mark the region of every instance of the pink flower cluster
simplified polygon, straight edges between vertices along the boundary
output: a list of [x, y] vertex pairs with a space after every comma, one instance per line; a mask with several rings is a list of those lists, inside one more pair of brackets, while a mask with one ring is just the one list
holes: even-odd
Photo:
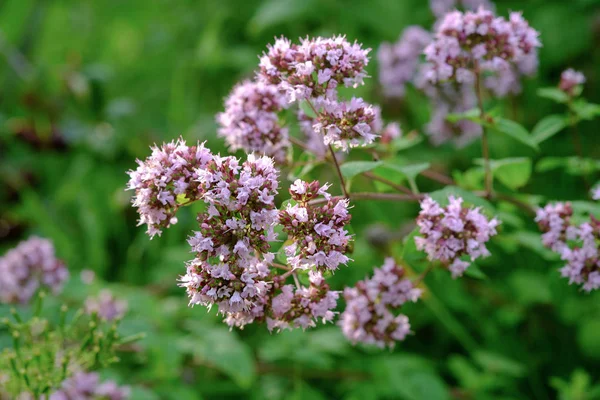
[[278, 289], [282, 292], [272, 298], [271, 305], [271, 312], [267, 319], [267, 325], [269, 330], [314, 327], [316, 324], [315, 320], [321, 319], [323, 323], [332, 321], [336, 313], [332, 310], [336, 308], [339, 293], [331, 290], [320, 272], [309, 271], [309, 287], [302, 286], [294, 287], [294, 285], [280, 285], [281, 277], [275, 278], [274, 289]]
[[[450, 196], [448, 206], [443, 207], [431, 198], [427, 197], [421, 201], [421, 210], [417, 219], [417, 223], [421, 236], [414, 237], [417, 249], [426, 251], [429, 261], [438, 260], [449, 269], [453, 277], [461, 276], [470, 264], [470, 262], [480, 257], [485, 257], [490, 254], [485, 245], [492, 236], [496, 235], [496, 228], [500, 222], [495, 218], [488, 220], [481, 212], [480, 208], [469, 208], [462, 205], [463, 199]], [[467, 256], [471, 261], [464, 260]]]
[[447, 13], [459, 7], [463, 9], [470, 10], [475, 10], [481, 7], [490, 10], [494, 10], [494, 5], [491, 1], [487, 0], [430, 0], [429, 2], [432, 13], [438, 18], [442, 17]]
[[271, 157], [278, 163], [285, 163], [287, 156], [287, 151], [290, 145], [287, 128], [280, 126], [278, 113], [288, 106], [285, 96], [276, 85], [263, 82], [245, 81], [235, 86], [225, 103], [225, 111], [217, 115], [217, 121], [220, 126], [218, 132], [219, 136], [224, 137], [229, 147], [229, 150], [233, 152], [241, 149], [248, 153], [258, 152]]
[[383, 43], [378, 50], [377, 55], [379, 63], [379, 79], [383, 93], [386, 97], [397, 98], [402, 98], [405, 94], [405, 87], [407, 83], [412, 82], [420, 65], [420, 59], [424, 48], [431, 40], [431, 34], [424, 29], [418, 26], [409, 26], [403, 32], [397, 42], [392, 44], [388, 43]]
[[124, 400], [130, 398], [130, 389], [127, 387], [120, 387], [113, 381], [106, 381], [101, 383], [99, 375], [95, 373], [78, 372], [63, 382], [60, 389], [50, 394], [50, 400]]
[[359, 342], [378, 346], [382, 348], [388, 346], [392, 348], [396, 341], [404, 340], [410, 332], [409, 318], [404, 315], [395, 313], [403, 304], [410, 301], [416, 302], [421, 294], [421, 290], [414, 287], [411, 281], [404, 277], [404, 270], [391, 258], [387, 258], [381, 268], [375, 268], [373, 277], [359, 282], [353, 287], [344, 289], [344, 296], [346, 303], [346, 307], [340, 318], [339, 324], [345, 336], [354, 344]]
[[64, 263], [56, 258], [53, 244], [49, 240], [33, 236], [27, 240], [20, 243], [0, 258], [0, 303], [27, 303], [39, 288], [48, 288], [55, 294], [60, 292], [69, 275]]
[[570, 203], [557, 203], [547, 205], [543, 208], [537, 210], [536, 221], [543, 234], [542, 241], [545, 246], [558, 253], [566, 264], [560, 271], [563, 277], [568, 278], [570, 284], [580, 284], [584, 290], [588, 292], [600, 288], [600, 253], [598, 247], [598, 243], [600, 239], [600, 220], [590, 215], [590, 221], [577, 225], [572, 221], [573, 211]]
[[299, 45], [291, 42], [284, 38], [276, 39], [275, 43], [269, 46], [267, 51], [260, 59], [260, 79], [273, 84], [277, 84], [287, 95], [289, 101], [293, 102], [323, 96], [334, 99], [337, 94], [336, 88], [340, 85], [348, 87], [356, 87], [363, 84], [363, 80], [367, 75], [365, 68], [369, 60], [367, 55], [371, 49], [363, 49], [360, 44], [348, 42], [345, 36], [335, 36], [331, 38], [318, 37], [302, 39]]
[[[218, 305], [219, 312], [225, 315], [239, 313], [252, 313], [254, 317], [262, 315], [263, 310], [258, 307], [263, 296], [269, 291], [270, 273], [269, 264], [273, 259], [269, 242], [277, 239], [273, 229], [279, 212], [275, 209], [274, 200], [278, 187], [278, 172], [273, 165], [273, 160], [267, 157], [256, 157], [250, 154], [247, 161], [242, 164], [235, 157], [221, 157], [217, 156], [200, 171], [198, 180], [204, 192], [203, 200], [209, 205], [207, 211], [198, 216], [199, 230], [188, 241], [197, 257], [188, 264], [186, 275], [182, 277], [180, 286], [185, 287], [190, 298], [190, 304]], [[246, 315], [245, 319], [253, 319]]]
[[395, 122], [391, 122], [386, 125], [383, 129], [381, 135], [380, 141], [384, 144], [390, 144], [393, 140], [398, 138], [402, 136], [402, 131], [399, 123]]
[[348, 102], [339, 102], [334, 100], [324, 99], [316, 102], [320, 111], [313, 126], [314, 131], [323, 137], [325, 145], [332, 145], [345, 151], [349, 151], [349, 148], [371, 144], [377, 137], [382, 128], [382, 122], [379, 107], [373, 106], [363, 101], [363, 99], [354, 97]]
[[447, 13], [438, 26], [433, 41], [425, 48], [424, 52], [429, 63], [426, 74], [427, 78], [432, 82], [452, 80], [461, 83], [470, 83], [474, 81], [475, 73], [493, 73], [509, 69], [512, 64], [519, 63], [541, 45], [538, 38], [539, 33], [530, 27], [520, 13], [511, 13], [508, 20], [501, 17], [496, 17], [492, 11], [480, 8], [475, 12], [468, 11], [464, 13], [457, 11]]
[[584, 84], [586, 80], [585, 76], [580, 72], [570, 68], [562, 72], [561, 79], [559, 84], [559, 88], [570, 96], [574, 96], [574, 90], [578, 87]]
[[[297, 257], [290, 256], [296, 265], [275, 267], [274, 255], [271, 251], [271, 242], [277, 241], [276, 224], [283, 224], [279, 212], [275, 206], [275, 197], [278, 192], [278, 173], [272, 158], [250, 154], [245, 163], [234, 157], [215, 156], [201, 145], [189, 149], [183, 141], [153, 149], [153, 154], [145, 162], [139, 162], [141, 171], [131, 172], [133, 181], [140, 182], [130, 187], [141, 187], [136, 195], [137, 204], [142, 205], [141, 197], [148, 199], [161, 196], [160, 192], [175, 187], [169, 183], [176, 180], [187, 190], [182, 192], [189, 201], [202, 200], [206, 205], [206, 211], [197, 216], [199, 228], [188, 241], [196, 257], [187, 264], [187, 273], [181, 277], [179, 285], [187, 290], [191, 305], [216, 306], [229, 325], [241, 327], [252, 322], [267, 322], [268, 329], [278, 329], [314, 326], [319, 318], [325, 322], [332, 320], [338, 294], [330, 290], [320, 271], [337, 268], [340, 263], [345, 263], [348, 238], [343, 226], [349, 219], [346, 200], [333, 199], [316, 185], [316, 190], [327, 197], [327, 203], [321, 207], [308, 206], [307, 195], [296, 194], [311, 217], [303, 226], [312, 229], [313, 240], [303, 231], [294, 231], [298, 236], [292, 238], [299, 243], [313, 245], [309, 250], [300, 250]], [[125, 309], [109, 295], [103, 295], [98, 299], [89, 300], [87, 306], [88, 312], [97, 312], [105, 319], [117, 318]], [[294, 268], [311, 269], [308, 287], [286, 285], [286, 280], [297, 273]], [[173, 218], [180, 204], [169, 204], [166, 212]], [[160, 177], [155, 170], [167, 171], [169, 177]], [[302, 190], [299, 184], [294, 186], [294, 192]], [[285, 274], [277, 274], [278, 269], [288, 270]]]
[[[349, 260], [346, 254], [350, 238], [345, 227], [350, 222], [351, 216], [348, 212], [348, 199], [334, 198], [327, 192], [328, 185], [320, 186], [317, 180], [309, 183], [300, 180], [296, 180], [289, 191], [296, 204], [288, 204], [285, 210], [280, 211], [279, 221], [288, 237], [293, 243], [285, 248], [288, 264], [294, 268], [323, 271], [329, 270], [334, 271], [342, 264], [346, 264]], [[324, 196], [326, 201], [324, 204], [311, 204], [311, 200], [316, 200], [320, 196]]]
[[100, 319], [107, 321], [111, 321], [122, 318], [127, 309], [127, 301], [116, 299], [112, 293], [108, 290], [102, 290], [97, 297], [89, 297], [85, 303], [85, 311], [89, 314], [97, 314]]
[[148, 233], [151, 238], [158, 234], [160, 236], [162, 228], [167, 228], [171, 225], [176, 223], [175, 213], [182, 204], [200, 199], [202, 195], [197, 170], [202, 168], [213, 158], [209, 150], [199, 143], [195, 146], [187, 146], [183, 138], [173, 142], [165, 144], [159, 148], [155, 145], [152, 149], [152, 155], [144, 161], [137, 160], [138, 168], [128, 172], [130, 179], [126, 190], [134, 190], [135, 194], [132, 199], [133, 206], [137, 208], [140, 216], [139, 225], [146, 224]]

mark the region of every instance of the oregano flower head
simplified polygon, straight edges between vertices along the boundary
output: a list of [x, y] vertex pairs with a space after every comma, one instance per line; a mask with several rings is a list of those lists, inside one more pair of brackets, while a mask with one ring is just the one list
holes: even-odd
[[353, 287], [347, 287], [344, 291], [346, 307], [340, 318], [339, 324], [345, 336], [353, 343], [361, 343], [392, 348], [397, 341], [402, 341], [410, 332], [410, 324], [407, 316], [395, 312], [406, 302], [416, 302], [421, 294], [421, 290], [414, 287], [411, 281], [405, 278], [405, 270], [394, 262], [393, 258], [387, 258], [381, 268], [374, 268], [373, 277], [359, 282]]
[[248, 153], [255, 152], [272, 157], [278, 163], [285, 163], [287, 156], [287, 152], [290, 145], [287, 128], [280, 125], [278, 113], [288, 106], [284, 93], [275, 85], [259, 81], [245, 81], [235, 86], [225, 102], [225, 111], [217, 115], [217, 121], [219, 125], [218, 135], [225, 138], [230, 151], [244, 150]]
[[421, 210], [417, 219], [420, 236], [414, 237], [417, 249], [426, 251], [429, 261], [440, 261], [451, 272], [453, 277], [461, 276], [468, 267], [470, 263], [480, 257], [486, 257], [491, 255], [485, 245], [491, 237], [497, 234], [496, 227], [501, 223], [495, 218], [489, 219], [481, 213], [481, 208], [469, 208], [462, 205], [463, 199], [459, 197], [450, 196], [448, 205], [444, 207], [428, 196], [421, 201]]

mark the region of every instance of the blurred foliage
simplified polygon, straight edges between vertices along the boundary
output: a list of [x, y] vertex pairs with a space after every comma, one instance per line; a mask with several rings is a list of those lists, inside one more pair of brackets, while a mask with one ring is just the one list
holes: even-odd
[[[599, 399], [600, 349], [600, 293], [583, 294], [559, 277], [560, 260], [541, 246], [533, 221], [518, 216], [511, 205], [501, 204], [495, 211], [505, 220], [501, 233], [491, 246], [493, 256], [480, 262], [473, 277], [453, 281], [444, 273], [429, 275], [424, 303], [407, 309], [415, 334], [391, 352], [348, 345], [335, 325], [309, 331], [269, 334], [263, 325], [229, 332], [214, 312], [188, 308], [184, 291], [176, 286], [176, 278], [184, 272], [183, 261], [191, 258], [185, 239], [194, 226], [193, 208], [184, 210], [177, 224], [152, 242], [136, 224], [136, 214], [129, 204], [125, 171], [135, 167], [134, 159], [146, 157], [149, 144], [178, 137], [206, 140], [213, 150], [225, 152], [222, 141], [215, 136], [214, 114], [222, 109], [222, 99], [239, 79], [253, 75], [258, 56], [274, 36], [296, 37], [342, 33], [376, 50], [382, 41], [395, 41], [404, 27], [415, 23], [429, 28], [434, 21], [425, 0], [219, 0], [154, 0], [9, 0], [0, 2], [0, 244], [3, 251], [32, 232], [52, 239], [73, 275], [65, 297], [81, 301], [90, 289], [79, 281], [78, 272], [90, 268], [102, 279], [97, 285], [107, 286], [130, 303], [130, 313], [121, 325], [122, 335], [145, 331], [148, 337], [107, 374], [134, 387], [133, 399], [314, 399], [327, 398], [360, 399]], [[600, 104], [600, 0], [498, 0], [498, 13], [520, 9], [542, 36], [539, 76], [524, 83], [524, 94], [492, 106], [530, 130], [546, 116], [565, 113], [564, 106], [537, 95], [537, 88], [555, 86], [561, 71], [569, 65], [583, 71], [588, 78], [583, 97]], [[491, 135], [495, 174], [502, 188], [538, 194], [534, 200], [583, 199], [588, 195], [582, 174], [599, 179], [600, 142], [597, 122], [582, 119], [579, 126], [588, 163], [569, 161], [574, 149], [558, 117], [536, 128], [540, 154], [507, 136]], [[381, 246], [380, 235], [401, 238], [412, 230], [416, 205], [360, 202], [353, 208], [353, 227], [357, 239], [351, 265], [334, 276], [331, 284], [340, 289], [362, 278], [387, 255], [399, 255], [403, 248], [399, 239]], [[482, 180], [478, 142], [458, 152], [452, 146], [432, 147], [425, 140], [400, 153], [404, 164], [430, 163], [432, 167], [453, 172], [462, 187], [477, 187]], [[425, 101], [413, 92], [403, 105], [383, 103], [384, 117], [401, 121], [405, 132], [422, 127], [429, 117]], [[355, 164], [346, 167], [348, 176], [372, 169], [418, 184], [422, 191], [440, 190], [440, 198], [461, 188], [442, 188], [424, 179], [414, 170], [395, 171], [383, 165]], [[373, 78], [357, 92], [368, 100], [380, 102], [375, 59], [368, 68]], [[332, 182], [336, 179], [331, 170], [317, 166], [309, 175]], [[355, 175], [352, 190], [372, 189], [373, 182]], [[0, 331], [0, 348], [10, 345], [10, 337]], [[424, 260], [406, 257], [418, 271]], [[580, 202], [581, 208], [594, 209], [589, 203]]]

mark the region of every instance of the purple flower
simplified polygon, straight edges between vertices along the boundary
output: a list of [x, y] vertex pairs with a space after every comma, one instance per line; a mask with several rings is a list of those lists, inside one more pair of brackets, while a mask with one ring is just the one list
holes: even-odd
[[538, 39], [539, 33], [530, 27], [522, 17], [520, 13], [511, 13], [508, 21], [501, 17], [496, 17], [493, 12], [480, 7], [476, 12], [468, 11], [464, 13], [457, 11], [448, 12], [437, 26], [434, 40], [425, 48], [424, 53], [430, 65], [427, 77], [432, 82], [447, 81], [447, 80], [470, 83], [474, 72], [490, 74], [498, 73], [510, 68], [512, 64], [520, 64], [527, 57], [531, 56], [541, 44]]
[[125, 313], [127, 309], [127, 302], [115, 298], [109, 290], [102, 290], [97, 297], [89, 297], [85, 303], [85, 311], [89, 314], [97, 314], [102, 319], [106, 321], [112, 321], [121, 318]]
[[287, 156], [287, 151], [290, 145], [287, 128], [281, 127], [278, 118], [278, 112], [288, 107], [284, 94], [275, 85], [262, 82], [245, 81], [235, 86], [225, 103], [225, 111], [217, 115], [217, 121], [220, 126], [218, 134], [226, 139], [230, 151], [236, 151], [242, 149], [247, 152], [257, 152], [274, 158], [277, 163], [285, 163]]
[[[283, 227], [283, 231], [288, 234], [288, 240], [293, 242], [286, 247], [286, 253], [288, 257], [288, 264], [294, 268], [323, 271], [328, 270], [336, 270], [340, 264], [346, 264], [349, 260], [346, 254], [351, 237], [345, 227], [349, 223], [351, 216], [348, 212], [348, 199], [332, 198], [327, 191], [328, 185], [320, 186], [317, 181], [309, 183], [297, 179], [290, 188], [291, 197], [297, 204], [288, 204], [285, 210], [279, 211], [279, 222]], [[317, 205], [309, 203], [320, 196], [324, 196], [327, 201], [323, 204]]]
[[462, 198], [457, 198], [450, 196], [448, 206], [442, 207], [430, 197], [426, 197], [421, 203], [421, 211], [417, 220], [417, 225], [422, 236], [414, 237], [417, 249], [426, 251], [429, 261], [439, 261], [450, 270], [454, 278], [461, 276], [470, 263], [462, 259], [467, 256], [472, 262], [480, 257], [485, 257], [490, 254], [485, 245], [488, 240], [497, 233], [496, 228], [500, 223], [496, 218], [489, 220], [481, 213], [480, 208], [472, 208], [464, 207]]
[[49, 240], [33, 236], [7, 252], [0, 260], [0, 303], [27, 303], [39, 288], [49, 288], [55, 295], [60, 292], [69, 275], [64, 263], [56, 258], [53, 244]]
[[128, 171], [130, 179], [126, 190], [134, 190], [135, 194], [132, 199], [133, 206], [137, 208], [140, 216], [138, 225], [147, 224], [147, 233], [151, 238], [162, 233], [161, 228], [167, 228], [171, 225], [176, 223], [175, 213], [182, 204], [200, 199], [202, 192], [198, 181], [197, 169], [206, 166], [212, 159], [212, 155], [209, 150], [199, 143], [195, 146], [187, 146], [182, 138], [177, 141], [153, 147], [151, 156], [144, 161], [137, 160], [139, 165], [137, 169]]
[[410, 325], [408, 319], [405, 315], [395, 313], [404, 303], [417, 301], [421, 294], [421, 290], [414, 287], [410, 281], [404, 278], [404, 270], [394, 262], [393, 258], [387, 258], [381, 268], [375, 268], [373, 278], [358, 282], [355, 287], [347, 287], [344, 291], [344, 296], [346, 303], [346, 308], [340, 317], [339, 323], [345, 336], [354, 344], [359, 342], [382, 347], [394, 347], [396, 341], [402, 341], [410, 332]]
[[538, 209], [535, 221], [543, 233], [542, 240], [544, 245], [559, 254], [562, 260], [567, 262], [560, 271], [562, 276], [569, 279], [570, 284], [579, 284], [587, 292], [600, 288], [600, 253], [598, 247], [598, 243], [600, 239], [600, 220], [590, 215], [590, 221], [576, 226], [572, 220], [573, 210], [570, 203], [547, 204], [543, 209]]
[[[308, 287], [301, 286], [294, 289], [294, 285], [285, 285], [281, 287], [281, 293], [273, 297], [270, 315], [267, 319], [267, 325], [269, 330], [277, 329], [280, 330], [285, 329], [300, 328], [304, 329], [316, 326], [316, 321], [320, 319], [324, 323], [332, 321], [336, 313], [332, 310], [336, 308], [339, 293], [331, 290], [319, 272], [309, 272], [309, 279], [310, 283]], [[275, 285], [280, 286], [276, 281]]]
[[405, 29], [397, 42], [393, 44], [387, 43], [383, 43], [380, 47], [377, 54], [379, 65], [379, 78], [383, 93], [386, 97], [399, 98], [404, 97], [406, 83], [412, 81], [417, 71], [420, 62], [420, 58], [424, 48], [431, 40], [431, 34], [419, 26], [410, 26]]
[[370, 49], [363, 49], [360, 44], [348, 42], [344, 36], [335, 36], [331, 38], [310, 38], [302, 39], [299, 45], [291, 42], [286, 38], [277, 39], [273, 45], [268, 46], [268, 50], [260, 59], [259, 79], [277, 85], [286, 93], [289, 102], [295, 102], [310, 98], [325, 96], [329, 98], [335, 98], [337, 86], [356, 87], [363, 84], [363, 80], [367, 75], [365, 68], [369, 60], [367, 56]]
[[580, 72], [570, 68], [562, 72], [561, 79], [559, 84], [559, 88], [566, 93], [572, 97], [575, 93], [575, 89], [580, 86], [584, 84], [586, 80], [585, 76]]
[[62, 384], [60, 389], [50, 394], [50, 400], [94, 400], [98, 399], [115, 400], [124, 400], [129, 398], [131, 390], [127, 387], [119, 387], [114, 381], [106, 381], [101, 383], [97, 373], [76, 372], [72, 377], [65, 380]]
[[270, 242], [276, 239], [274, 228], [278, 213], [274, 205], [274, 197], [277, 193], [278, 183], [278, 171], [274, 168], [272, 158], [249, 155], [247, 161], [242, 164], [234, 157], [214, 157], [213, 161], [197, 172], [200, 185], [204, 194], [203, 199], [209, 206], [207, 212], [198, 215], [199, 230], [188, 241], [197, 257], [188, 264], [187, 274], [182, 277], [180, 286], [185, 287], [190, 298], [190, 304], [218, 305], [219, 311], [233, 324], [243, 324], [263, 315], [263, 307], [270, 289], [271, 273], [269, 266], [274, 256], [269, 252]]
[[313, 125], [314, 131], [323, 138], [325, 146], [332, 145], [344, 151], [354, 147], [369, 145], [377, 138], [382, 128], [382, 122], [379, 107], [368, 104], [362, 99], [353, 97], [349, 102], [339, 102], [335, 100], [323, 99], [319, 99], [315, 101], [315, 105], [320, 111]]
[[450, 11], [456, 8], [460, 7], [464, 9], [471, 10], [475, 10], [480, 7], [480, 6], [490, 10], [494, 10], [494, 5], [491, 1], [487, 0], [430, 0], [429, 2], [432, 13], [438, 18], [443, 16]]

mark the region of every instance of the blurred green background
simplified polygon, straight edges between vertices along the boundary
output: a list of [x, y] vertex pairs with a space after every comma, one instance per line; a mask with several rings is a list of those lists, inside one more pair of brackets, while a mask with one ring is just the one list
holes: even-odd
[[[134, 399], [323, 399], [599, 399], [600, 387], [593, 385], [600, 377], [600, 293], [583, 294], [559, 277], [560, 261], [542, 247], [533, 221], [509, 207], [498, 208], [504, 229], [491, 246], [493, 256], [478, 263], [487, 278], [451, 280], [443, 271], [428, 276], [426, 300], [406, 308], [415, 334], [391, 351], [350, 346], [334, 324], [311, 330], [269, 334], [265, 326], [249, 326], [242, 331], [229, 331], [215, 314], [200, 307], [188, 309], [186, 294], [175, 283], [191, 256], [185, 239], [194, 226], [193, 208], [183, 210], [179, 223], [151, 242], [136, 222], [137, 216], [129, 204], [131, 194], [124, 191], [128, 169], [135, 168], [135, 158], [146, 158], [151, 144], [182, 136], [190, 141], [206, 140], [212, 150], [226, 152], [222, 140], [216, 137], [215, 113], [221, 111], [224, 97], [238, 80], [252, 76], [258, 57], [275, 36], [296, 37], [342, 33], [375, 50], [382, 41], [395, 41], [406, 26], [416, 24], [429, 28], [435, 22], [426, 0], [255, 0], [239, 1], [143, 0], [5, 0], [0, 2], [0, 237], [2, 253], [32, 233], [51, 238], [73, 275], [64, 295], [75, 302], [106, 286], [130, 302], [130, 312], [122, 327], [127, 332], [147, 331], [148, 337], [106, 374], [134, 388]], [[524, 93], [517, 98], [493, 104], [530, 129], [546, 114], [563, 111], [561, 107], [536, 95], [536, 88], [556, 85], [562, 70], [571, 66], [584, 72], [588, 78], [583, 95], [592, 102], [600, 103], [600, 0], [516, 0], [495, 2], [500, 15], [518, 9], [541, 34], [540, 68], [538, 76], [524, 83]], [[352, 262], [332, 278], [332, 286], [338, 290], [363, 278], [389, 254], [399, 254], [401, 236], [410, 230], [417, 211], [416, 205], [363, 202], [353, 208], [353, 227], [357, 238]], [[558, 168], [537, 172], [523, 191], [540, 195], [539, 199], [582, 199], [587, 196], [580, 170]], [[434, 148], [425, 142], [401, 154], [407, 161], [428, 161], [442, 171], [465, 171], [480, 154], [478, 142], [458, 152], [451, 146]], [[536, 160], [574, 155], [570, 138], [564, 133], [545, 143], [537, 156], [512, 140], [492, 139], [492, 157], [534, 156]], [[388, 120], [401, 120], [404, 131], [420, 129], [427, 120], [428, 105], [422, 97], [410, 92], [406, 104], [383, 103], [384, 115]], [[597, 121], [581, 123], [585, 155], [590, 158], [589, 175], [599, 180], [600, 141]], [[374, 58], [368, 68], [373, 78], [353, 93], [376, 103], [382, 102], [377, 82], [377, 66]], [[99, 277], [91, 287], [81, 284], [79, 270], [93, 269]], [[316, 168], [311, 177], [335, 183], [331, 170]], [[371, 190], [371, 181], [356, 179], [356, 190]], [[440, 188], [425, 180], [419, 183], [423, 192]]]

